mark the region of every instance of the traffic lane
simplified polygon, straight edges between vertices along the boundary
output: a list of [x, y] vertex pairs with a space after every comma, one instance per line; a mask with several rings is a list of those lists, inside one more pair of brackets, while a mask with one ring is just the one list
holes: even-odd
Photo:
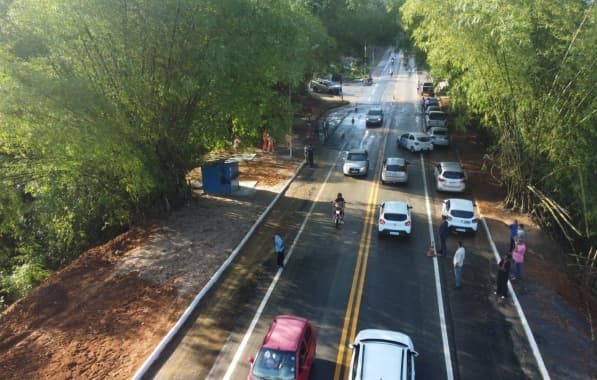
[[[269, 325], [275, 316], [281, 314], [298, 315], [312, 320], [318, 335], [318, 345], [316, 361], [311, 379], [328, 379], [333, 376], [336, 354], [349, 292], [358, 252], [366, 202], [349, 201], [346, 211], [345, 223], [338, 228], [333, 225], [331, 214], [331, 205], [326, 199], [334, 197], [337, 192], [349, 192], [356, 199], [367, 198], [370, 185], [365, 181], [341, 181], [343, 174], [337, 170], [332, 176], [312, 214], [288, 262], [281, 279], [274, 291], [255, 330], [250, 339], [244, 356], [253, 355], [257, 352]], [[247, 374], [250, 367], [246, 361], [239, 363], [231, 378], [241, 378]]]
[[[520, 322], [514, 310], [510, 300], [504, 301], [497, 300], [494, 294], [497, 265], [487, 237], [480, 223], [477, 235], [450, 233], [447, 243], [450, 257], [458, 246], [458, 241], [462, 241], [467, 253], [463, 270], [463, 286], [461, 290], [455, 291], [452, 259], [448, 257], [440, 259], [440, 269], [446, 289], [447, 300], [455, 362], [461, 379], [495, 378], [516, 379], [541, 378]], [[441, 208], [443, 200], [451, 198], [462, 198], [474, 200], [474, 189], [468, 188], [464, 194], [436, 192], [432, 166], [441, 161], [459, 161], [458, 151], [453, 148], [434, 151], [433, 159], [428, 161], [428, 179], [431, 189], [430, 193], [434, 206], [434, 230], [436, 234], [441, 222]]]

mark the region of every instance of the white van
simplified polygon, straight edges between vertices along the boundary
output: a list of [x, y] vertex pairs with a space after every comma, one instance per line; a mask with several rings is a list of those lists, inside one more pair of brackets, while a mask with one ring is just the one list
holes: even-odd
[[349, 346], [353, 351], [349, 379], [352, 380], [415, 380], [415, 373], [414, 358], [419, 355], [414, 349], [413, 343], [410, 337], [405, 334], [398, 332], [386, 330], [372, 329], [366, 329], [359, 332], [356, 337], [354, 343]]

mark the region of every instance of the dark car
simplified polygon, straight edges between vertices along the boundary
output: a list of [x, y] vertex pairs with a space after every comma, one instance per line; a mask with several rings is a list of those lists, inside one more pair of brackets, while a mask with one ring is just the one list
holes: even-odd
[[434, 96], [434, 87], [432, 82], [424, 82], [421, 87], [421, 95], [424, 96]]
[[340, 95], [342, 92], [342, 87], [341, 85], [326, 79], [316, 79], [311, 81], [311, 87], [314, 92], [331, 94], [336, 95]]
[[366, 127], [373, 126], [381, 126], [383, 123], [383, 110], [380, 108], [372, 108], [367, 112], [366, 119]]

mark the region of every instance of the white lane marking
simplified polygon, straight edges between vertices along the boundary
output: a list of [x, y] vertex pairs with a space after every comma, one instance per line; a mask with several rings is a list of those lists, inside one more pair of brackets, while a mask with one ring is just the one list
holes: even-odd
[[[534, 335], [529, 325], [524, 312], [510, 281], [508, 281], [508, 288], [522, 325], [530, 345], [538, 367], [543, 379], [549, 380], [550, 377], [537, 344], [535, 340]], [[483, 225], [491, 246], [496, 262], [500, 262], [500, 256], [485, 219], [482, 215], [479, 208], [479, 215]]]
[[[440, 276], [437, 256], [433, 257], [436, 292], [440, 322], [442, 341], [444, 353], [444, 359], [446, 367], [446, 378], [450, 380], [454, 379], [451, 356], [447, 331], [447, 327], [442, 293], [440, 280]], [[427, 211], [427, 215], [430, 238], [430, 242], [435, 248], [434, 234], [431, 213], [431, 204], [429, 195], [425, 169], [425, 162], [422, 154], [420, 154], [420, 158], [424, 185], [425, 201]]]
[[[222, 380], [230, 380], [236, 368], [238, 362], [245, 349], [258, 321], [260, 319], [264, 309], [268, 302], [279, 280], [284, 268], [279, 268], [256, 312], [248, 328], [245, 333], [241, 342]], [[321, 195], [332, 173], [336, 167], [336, 164], [346, 146], [345, 142], [328, 172], [326, 178], [302, 223], [296, 236], [289, 250], [284, 262], [286, 264], [289, 260], [299, 239], [302, 234], [308, 220], [318, 202]], [[216, 359], [215, 363], [208, 375], [207, 379], [214, 379], [213, 373], [218, 363], [222, 361], [225, 350], [222, 350]]]

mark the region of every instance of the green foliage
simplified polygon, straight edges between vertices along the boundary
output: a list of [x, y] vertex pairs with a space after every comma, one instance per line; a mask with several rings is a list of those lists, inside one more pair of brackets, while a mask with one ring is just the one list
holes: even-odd
[[0, 273], [0, 310], [4, 303], [8, 304], [26, 295], [42, 281], [50, 275], [50, 271], [46, 270], [42, 265], [35, 263], [25, 263], [13, 269], [12, 274], [7, 276]]
[[597, 75], [594, 51], [597, 46], [596, 9], [594, 2], [543, 0], [527, 0], [515, 2], [464, 0], [437, 3], [431, 8], [419, 0], [407, 0], [402, 7], [403, 19], [417, 47], [424, 52], [433, 77], [450, 80], [451, 104], [459, 110], [463, 126], [476, 120], [495, 136], [494, 161], [504, 176], [503, 180], [507, 191], [507, 204], [534, 213], [548, 224], [559, 226], [561, 234], [569, 238], [577, 249], [588, 251], [595, 242], [594, 226], [597, 222], [597, 194], [588, 190], [597, 186], [597, 155], [593, 152], [597, 143], [595, 86]]

